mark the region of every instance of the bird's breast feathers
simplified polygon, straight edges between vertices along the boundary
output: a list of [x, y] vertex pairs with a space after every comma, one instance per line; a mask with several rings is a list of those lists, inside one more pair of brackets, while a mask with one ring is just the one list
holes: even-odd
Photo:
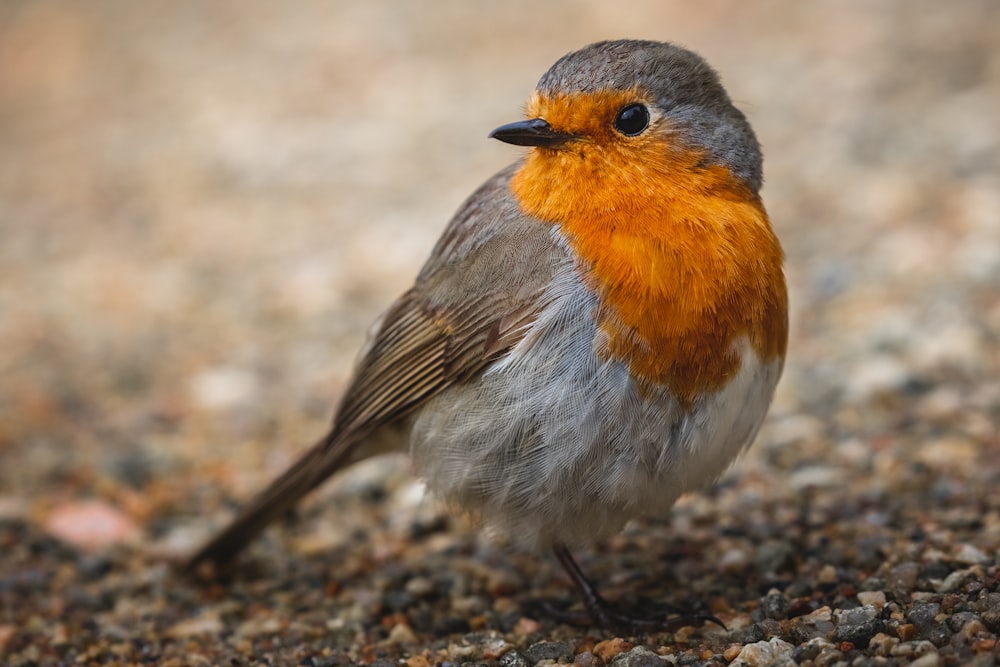
[[762, 359], [745, 334], [734, 339], [728, 352], [737, 363], [727, 382], [688, 401], [667, 385], [644, 382], [633, 375], [629, 364], [612, 353], [607, 327], [593, 318], [601, 310], [599, 294], [573, 257], [571, 242], [558, 227], [550, 228], [553, 242], [566, 248], [566, 255], [542, 297], [545, 305], [509, 353], [489, 367], [478, 382], [450, 386], [414, 418], [410, 449], [418, 469], [442, 499], [483, 519], [486, 524], [526, 544], [542, 545], [552, 540], [575, 544], [615, 533], [630, 516], [666, 513], [679, 495], [714, 480], [755, 436], [768, 406], [781, 369], [781, 358]]
[[607, 353], [626, 364], [639, 379], [669, 389], [688, 406], [702, 393], [720, 389], [740, 371], [739, 340], [745, 338], [760, 360], [783, 358], [787, 339], [787, 299], [782, 268], [782, 252], [759, 198], [734, 179], [723, 166], [698, 166], [698, 153], [679, 151], [644, 162], [624, 162], [618, 169], [601, 168], [598, 182], [591, 177], [593, 156], [578, 159], [565, 152], [534, 150], [511, 180], [511, 189], [525, 212], [558, 226], [588, 283], [599, 296], [596, 317], [607, 338]]

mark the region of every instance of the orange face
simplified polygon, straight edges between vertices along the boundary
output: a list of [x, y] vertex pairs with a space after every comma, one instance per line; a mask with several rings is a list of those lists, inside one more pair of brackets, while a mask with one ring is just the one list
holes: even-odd
[[[528, 117], [545, 119], [555, 130], [577, 138], [555, 148], [533, 148], [510, 184], [526, 213], [561, 226], [602, 298], [598, 321], [608, 340], [607, 354], [626, 362], [634, 375], [646, 382], [667, 387], [689, 407], [699, 394], [722, 387], [739, 368], [738, 340], [745, 337], [761, 359], [784, 356], [787, 338], [787, 299], [782, 269], [782, 252], [759, 197], [722, 166], [705, 162], [705, 153], [685, 141], [684, 134], [660, 113], [641, 90], [546, 96], [536, 93], [528, 103]], [[650, 126], [638, 136], [627, 136], [614, 129], [614, 118], [625, 105], [643, 102], [651, 112]]]

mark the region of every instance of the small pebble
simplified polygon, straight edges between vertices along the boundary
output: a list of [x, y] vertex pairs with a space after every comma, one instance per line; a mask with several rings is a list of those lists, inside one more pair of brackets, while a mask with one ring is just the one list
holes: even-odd
[[572, 659], [575, 652], [575, 646], [572, 642], [554, 641], [542, 641], [532, 645], [525, 650], [524, 654], [527, 659], [535, 663], [545, 660], [552, 660], [556, 661]]
[[832, 638], [833, 642], [848, 642], [856, 647], [862, 647], [867, 646], [871, 638], [883, 630], [885, 625], [881, 619], [870, 619], [859, 623], [851, 623], [842, 625], [838, 625], [834, 631]]
[[976, 575], [968, 570], [957, 570], [952, 572], [934, 588], [940, 593], [950, 593], [958, 590], [969, 580]]
[[765, 618], [777, 620], [784, 620], [788, 615], [791, 604], [787, 597], [780, 593], [775, 592], [767, 594], [761, 601], [760, 610]]
[[957, 562], [970, 565], [977, 564], [985, 564], [990, 562], [990, 557], [981, 550], [970, 544], [962, 543], [955, 552], [953, 558]]
[[743, 569], [751, 559], [745, 550], [738, 548], [731, 548], [724, 551], [719, 558], [717, 566], [724, 572], [735, 572]]
[[490, 634], [482, 642], [482, 658], [489, 660], [494, 660], [509, 652], [511, 645], [502, 636]]
[[736, 659], [742, 650], [743, 646], [739, 644], [732, 644], [724, 650], [722, 655], [727, 662], [731, 662]]
[[941, 656], [937, 653], [928, 653], [912, 661], [909, 667], [937, 667], [942, 664]]
[[761, 667], [772, 664], [783, 658], [791, 656], [795, 646], [776, 637], [766, 641], [762, 641], [744, 646], [735, 659], [732, 664], [741, 667]]
[[889, 585], [892, 590], [907, 593], [913, 589], [920, 571], [920, 567], [917, 563], [907, 562], [895, 566], [890, 569], [887, 578]]
[[221, 366], [203, 370], [189, 380], [189, 391], [198, 405], [206, 409], [215, 410], [227, 409], [252, 403], [259, 399], [260, 385], [258, 377], [247, 369], [228, 366]]
[[899, 657], [906, 658], [917, 657], [929, 654], [937, 654], [937, 649], [931, 642], [924, 640], [902, 642], [891, 650], [892, 657]]
[[533, 663], [529, 661], [526, 657], [516, 650], [510, 650], [499, 658], [498, 663], [500, 667], [530, 667]]
[[906, 623], [908, 624], [899, 624], [896, 628], [896, 633], [900, 640], [904, 641], [908, 641], [912, 639], [916, 636], [916, 627], [912, 624]]
[[413, 577], [406, 582], [405, 587], [405, 591], [414, 598], [418, 598], [426, 596], [434, 592], [434, 582], [430, 579], [426, 577]]
[[882, 632], [878, 632], [869, 641], [868, 648], [874, 651], [876, 656], [885, 657], [890, 656], [893, 648], [900, 642], [899, 638], [891, 636]]
[[609, 663], [608, 667], [664, 667], [666, 663], [664, 659], [643, 646], [637, 646], [626, 653], [618, 655]]
[[190, 618], [175, 624], [166, 630], [166, 635], [170, 637], [181, 639], [199, 635], [214, 635], [223, 631], [224, 626], [220, 618], [217, 615], [207, 614]]
[[602, 659], [605, 663], [609, 662], [616, 656], [632, 649], [634, 644], [622, 638], [614, 638], [598, 642], [593, 648], [593, 653]]
[[821, 583], [828, 584], [837, 583], [838, 579], [836, 568], [831, 565], [825, 565], [820, 570], [817, 576], [817, 580]]
[[412, 644], [417, 642], [417, 637], [411, 628], [406, 623], [398, 623], [393, 626], [388, 635], [387, 642], [394, 644]]
[[141, 530], [136, 522], [118, 508], [102, 500], [84, 500], [64, 503], [55, 507], [49, 514], [44, 524], [46, 530], [57, 538], [83, 549], [91, 551], [107, 547], [113, 544], [137, 541], [141, 535]]
[[880, 591], [862, 591], [857, 594], [858, 601], [863, 605], [869, 605], [880, 609], [886, 605], [886, 597], [884, 592]]
[[588, 651], [584, 651], [576, 655], [572, 664], [576, 667], [604, 667], [607, 663], [596, 655]]
[[833, 612], [832, 616], [836, 624], [841, 624], [854, 625], [867, 622], [877, 618], [880, 611], [873, 606], [866, 605], [852, 609], [838, 609]]

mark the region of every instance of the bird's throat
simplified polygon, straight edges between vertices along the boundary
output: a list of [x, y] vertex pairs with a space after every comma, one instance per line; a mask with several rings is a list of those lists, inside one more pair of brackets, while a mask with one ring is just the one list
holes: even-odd
[[701, 154], [680, 152], [664, 156], [662, 149], [642, 159], [605, 150], [598, 161], [591, 146], [578, 146], [578, 151], [535, 149], [512, 178], [511, 188], [526, 213], [560, 226], [601, 303], [597, 317], [607, 344], [602, 352], [627, 364], [634, 375], [651, 385], [666, 386], [688, 407], [702, 394], [721, 388], [738, 372], [741, 362], [738, 342], [745, 337], [762, 361], [784, 356], [787, 339], [787, 298], [782, 268], [782, 251], [759, 198], [721, 166], [700, 164]]

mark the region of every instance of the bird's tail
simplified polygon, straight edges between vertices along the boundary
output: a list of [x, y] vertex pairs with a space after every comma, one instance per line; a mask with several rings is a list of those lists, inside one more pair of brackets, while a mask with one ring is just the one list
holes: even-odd
[[315, 444], [285, 472], [249, 502], [229, 525], [204, 545], [185, 562], [184, 569], [188, 571], [196, 571], [202, 563], [211, 563], [218, 569], [226, 565], [273, 521], [292, 509], [296, 503], [340, 468], [351, 460], [350, 455], [355, 439], [346, 440], [334, 429]]

